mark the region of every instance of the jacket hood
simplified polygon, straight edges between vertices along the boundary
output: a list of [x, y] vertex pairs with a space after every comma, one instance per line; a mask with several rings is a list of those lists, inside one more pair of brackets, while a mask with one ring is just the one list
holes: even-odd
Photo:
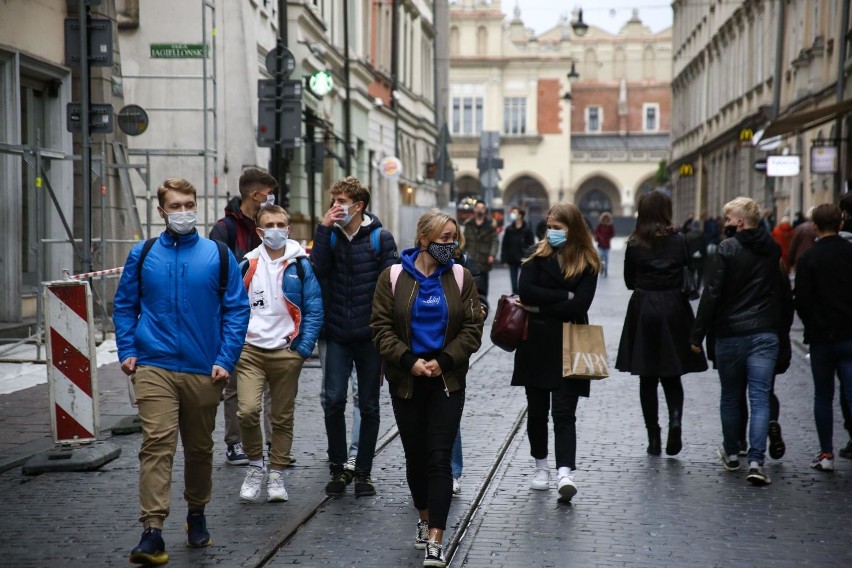
[[[289, 238], [286, 242], [284, 254], [282, 258], [286, 262], [293, 259], [307, 256], [307, 253], [300, 243]], [[260, 246], [247, 253], [244, 258], [249, 259], [259, 258], [264, 245], [262, 243]]]
[[736, 233], [735, 238], [741, 243], [743, 247], [747, 248], [760, 255], [765, 255], [769, 254], [778, 246], [764, 228], [759, 226], [753, 229], [746, 229]]
[[225, 214], [228, 215], [238, 217], [242, 217], [244, 216], [240, 209], [241, 201], [241, 196], [235, 196], [229, 200], [225, 208]]
[[[417, 281], [421, 283], [427, 279], [415, 266], [415, 261], [421, 251], [418, 248], [415, 247], [404, 250], [401, 254], [401, 262], [405, 270], [414, 277]], [[452, 261], [445, 265], [438, 265], [435, 272], [439, 277], [446, 271], [451, 269], [454, 261]]]

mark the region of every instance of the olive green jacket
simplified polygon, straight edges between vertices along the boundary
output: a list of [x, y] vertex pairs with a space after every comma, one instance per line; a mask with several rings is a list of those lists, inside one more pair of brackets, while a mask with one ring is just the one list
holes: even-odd
[[[372, 337], [383, 359], [385, 375], [392, 386], [394, 395], [403, 398], [412, 398], [415, 380], [438, 380], [411, 375], [411, 369], [416, 359], [411, 349], [411, 311], [419, 289], [419, 283], [403, 268], [396, 283], [395, 293], [391, 291], [390, 276], [390, 267], [380, 274], [373, 299], [371, 323]], [[483, 317], [478, 294], [473, 277], [465, 268], [461, 293], [452, 270], [448, 270], [441, 275], [441, 282], [448, 309], [448, 320], [442, 352], [437, 359], [441, 365], [444, 388], [447, 393], [456, 391], [464, 387], [470, 356], [480, 348], [483, 329]]]

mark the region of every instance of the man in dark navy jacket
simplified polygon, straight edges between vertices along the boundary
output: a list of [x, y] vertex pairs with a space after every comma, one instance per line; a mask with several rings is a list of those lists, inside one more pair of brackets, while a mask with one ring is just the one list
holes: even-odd
[[326, 494], [336, 496], [343, 495], [354, 474], [343, 467], [347, 459], [347, 446], [345, 413], [350, 374], [354, 365], [357, 375], [361, 420], [358, 450], [354, 472], [356, 497], [376, 494], [370, 473], [379, 429], [379, 393], [381, 373], [381, 358], [371, 339], [370, 321], [373, 295], [379, 275], [386, 268], [398, 261], [397, 247], [392, 234], [382, 228], [379, 219], [366, 212], [370, 202], [370, 190], [355, 177], [349, 176], [334, 183], [330, 190], [333, 202], [316, 231], [311, 257], [322, 288], [325, 305], [325, 322], [323, 334], [326, 345], [323, 369], [323, 404], [328, 442], [331, 478], [326, 487]]

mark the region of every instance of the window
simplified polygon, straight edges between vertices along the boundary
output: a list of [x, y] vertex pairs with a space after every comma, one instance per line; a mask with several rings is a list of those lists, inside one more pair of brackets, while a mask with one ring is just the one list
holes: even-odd
[[504, 99], [504, 123], [503, 130], [504, 134], [522, 135], [526, 133], [526, 98], [522, 97], [508, 97]]
[[647, 104], [643, 104], [643, 130], [645, 131], [654, 132], [659, 130], [659, 104], [655, 103], [651, 103]]
[[452, 134], [477, 135], [482, 132], [483, 124], [483, 97], [478, 96], [476, 97], [453, 97], [452, 102]]
[[586, 108], [586, 132], [601, 132], [602, 113], [602, 109], [597, 106], [592, 106]]

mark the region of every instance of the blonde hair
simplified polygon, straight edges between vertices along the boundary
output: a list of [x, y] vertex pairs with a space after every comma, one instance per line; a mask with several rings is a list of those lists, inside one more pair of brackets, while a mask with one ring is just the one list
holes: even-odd
[[272, 205], [260, 208], [255, 218], [255, 223], [257, 227], [260, 227], [262, 217], [268, 214], [284, 214], [285, 222], [288, 226], [290, 224], [289, 217], [286, 210], [282, 207], [278, 205]]
[[446, 214], [439, 210], [433, 208], [422, 215], [418, 221], [415, 236], [415, 246], [420, 247], [420, 238], [424, 237], [431, 242], [435, 237], [440, 235], [447, 223], [451, 222], [455, 225], [459, 249], [464, 248], [464, 239], [459, 227], [457, 220], [451, 216]]
[[579, 209], [572, 203], [560, 203], [553, 206], [548, 212], [547, 216], [568, 226], [566, 244], [558, 249], [554, 249], [546, 238], [540, 241], [531, 255], [522, 261], [525, 263], [536, 257], [548, 257], [556, 252], [565, 279], [569, 279], [583, 273], [587, 268], [591, 268], [596, 275], [601, 269], [601, 262], [593, 243], [592, 236]]
[[167, 178], [157, 190], [157, 196], [160, 207], [163, 207], [165, 200], [165, 194], [169, 191], [173, 191], [196, 198], [196, 189], [188, 180], [181, 178]]
[[732, 213], [743, 218], [748, 228], [756, 228], [761, 219], [761, 211], [759, 206], [753, 199], [746, 197], [738, 197], [726, 204], [723, 209], [723, 215], [728, 216]]

